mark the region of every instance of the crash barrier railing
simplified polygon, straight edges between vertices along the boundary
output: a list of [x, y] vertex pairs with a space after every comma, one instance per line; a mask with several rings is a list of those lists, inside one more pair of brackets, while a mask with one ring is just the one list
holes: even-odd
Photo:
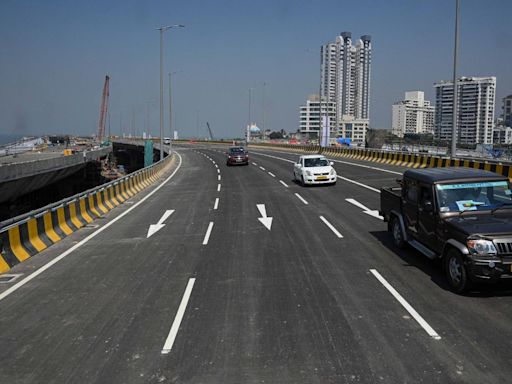
[[167, 156], [163, 160], [118, 179], [44, 207], [2, 222], [0, 224], [0, 273], [5, 273], [17, 264], [33, 256], [59, 241], [120, 205], [156, 181], [170, 167], [172, 156]]
[[454, 158], [424, 154], [401, 152], [392, 152], [374, 149], [354, 148], [328, 147], [324, 147], [308, 145], [276, 144], [259, 143], [257, 144], [250, 144], [249, 147], [264, 147], [281, 149], [290, 151], [290, 150], [307, 153], [321, 153], [327, 156], [372, 161], [378, 163], [402, 166], [413, 168], [440, 167], [466, 167], [491, 171], [509, 177], [512, 181], [512, 163], [492, 161], [485, 161], [466, 158]]

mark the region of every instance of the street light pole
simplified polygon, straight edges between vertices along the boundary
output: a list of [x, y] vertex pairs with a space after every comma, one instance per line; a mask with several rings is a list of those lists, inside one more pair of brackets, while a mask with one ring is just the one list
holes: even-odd
[[248, 122], [246, 134], [246, 138], [247, 146], [250, 138], [250, 134], [251, 116], [251, 93], [254, 88], [249, 88], [248, 91], [249, 91], [248, 106]]
[[456, 0], [455, 28], [454, 56], [453, 65], [453, 101], [452, 124], [452, 132], [451, 149], [450, 154], [452, 158], [456, 156], [456, 150], [458, 129], [457, 128], [458, 97], [457, 76], [457, 64], [458, 38], [459, 30], [458, 26], [459, 12], [459, 0]]
[[169, 123], [170, 137], [170, 141], [169, 145], [170, 147], [170, 151], [168, 152], [171, 152], [172, 148], [173, 130], [172, 123], [172, 94], [171, 90], [172, 84], [172, 75], [182, 72], [183, 71], [176, 71], [168, 73], [169, 79]]
[[169, 29], [179, 27], [184, 27], [184, 25], [172, 25], [170, 26], [165, 26], [156, 29], [160, 31], [160, 160], [164, 159], [163, 158], [163, 33]]

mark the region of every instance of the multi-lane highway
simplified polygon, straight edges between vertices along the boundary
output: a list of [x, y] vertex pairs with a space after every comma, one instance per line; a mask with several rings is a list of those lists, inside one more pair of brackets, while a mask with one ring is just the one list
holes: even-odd
[[502, 285], [465, 296], [452, 294], [445, 283], [441, 268], [411, 249], [395, 250], [386, 226], [378, 216], [380, 186], [393, 184], [404, 168], [361, 161], [333, 159], [339, 177], [336, 185], [304, 188], [292, 181], [293, 163], [299, 154], [250, 148], [250, 166], [227, 167], [223, 147], [211, 146], [178, 148], [173, 173], [105, 217], [10, 271], [17, 276], [13, 281], [0, 283], [0, 383], [433, 383], [503, 383], [512, 381], [512, 318], [511, 285]]

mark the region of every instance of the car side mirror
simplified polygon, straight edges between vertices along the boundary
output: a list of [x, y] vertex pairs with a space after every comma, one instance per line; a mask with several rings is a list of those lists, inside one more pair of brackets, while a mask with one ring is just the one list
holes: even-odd
[[425, 201], [423, 204], [423, 208], [425, 212], [433, 212], [434, 209], [432, 201]]
[[333, 166], [335, 164], [332, 162], [330, 162], [330, 165]]
[[301, 163], [296, 163], [296, 165], [299, 169], [300, 168], [302, 167], [301, 164]]

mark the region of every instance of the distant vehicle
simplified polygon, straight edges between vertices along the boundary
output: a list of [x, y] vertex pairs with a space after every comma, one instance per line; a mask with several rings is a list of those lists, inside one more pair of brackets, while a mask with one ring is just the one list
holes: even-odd
[[171, 139], [167, 137], [164, 137], [163, 141], [164, 145], [169, 145], [171, 143]]
[[337, 179], [337, 175], [332, 163], [323, 155], [304, 155], [299, 157], [298, 162], [294, 166], [293, 172], [294, 180], [300, 182], [303, 186], [317, 184], [335, 184]]
[[227, 166], [234, 165], [248, 165], [249, 163], [249, 159], [248, 152], [242, 147], [230, 147], [226, 153], [227, 157], [227, 158], [226, 162]]
[[396, 246], [402, 248], [405, 244], [409, 244], [430, 258], [442, 260], [447, 280], [452, 290], [458, 294], [470, 289], [473, 282], [482, 281], [495, 282], [503, 278], [512, 278], [512, 195], [508, 178], [488, 171], [466, 168], [430, 168], [405, 171], [399, 187], [382, 188], [380, 196], [381, 201], [380, 214], [388, 224], [388, 229], [392, 235]]

